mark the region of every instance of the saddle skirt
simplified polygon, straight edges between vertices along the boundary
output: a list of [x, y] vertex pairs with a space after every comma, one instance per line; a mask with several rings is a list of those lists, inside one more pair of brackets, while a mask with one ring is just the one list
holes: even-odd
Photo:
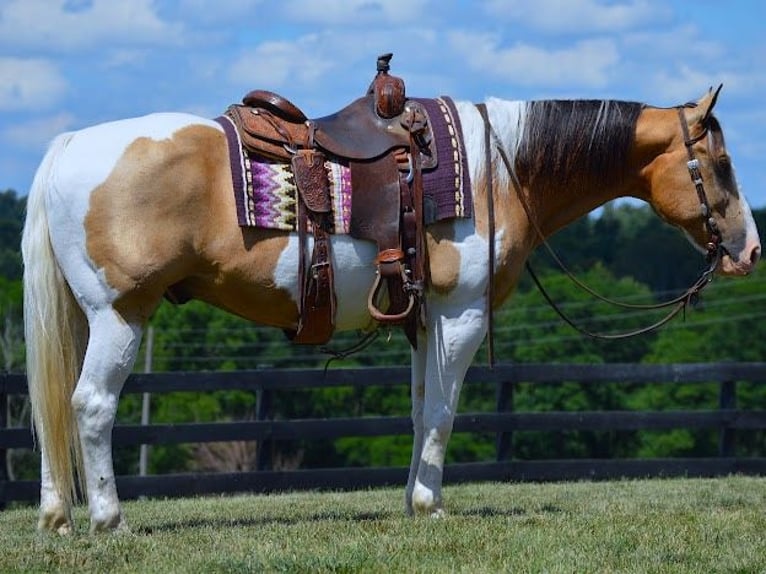
[[[256, 227], [295, 231], [298, 227], [297, 204], [297, 189], [291, 165], [261, 156], [246, 149], [230, 116], [223, 115], [214, 119], [223, 127], [227, 139], [232, 177], [232, 187], [236, 202], [238, 222], [241, 227]], [[424, 203], [424, 224], [450, 218], [469, 218], [473, 215], [472, 192], [460, 122], [454, 103], [448, 96], [434, 99], [413, 98], [425, 108], [428, 114], [439, 160], [436, 168], [423, 170]], [[332, 233], [345, 234], [350, 233], [352, 196], [351, 174], [347, 161], [329, 156], [325, 162], [332, 202]]]

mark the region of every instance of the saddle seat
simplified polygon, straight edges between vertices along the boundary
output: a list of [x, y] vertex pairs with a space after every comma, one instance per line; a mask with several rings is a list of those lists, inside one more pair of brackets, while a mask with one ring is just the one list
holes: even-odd
[[377, 158], [395, 149], [409, 149], [413, 135], [422, 139], [419, 143], [427, 152], [421, 154], [421, 163], [424, 170], [434, 168], [438, 162], [437, 150], [429, 131], [427, 115], [421, 104], [414, 100], [407, 100], [399, 113], [389, 118], [381, 116], [377, 110], [375, 93], [371, 93], [359, 98], [336, 113], [316, 119], [308, 119], [300, 109], [281, 95], [265, 90], [253, 90], [243, 98], [243, 105], [232, 105], [227, 112], [241, 129], [243, 144], [251, 151], [278, 161], [289, 161], [297, 149], [320, 148], [335, 158], [350, 160], [369, 160]]

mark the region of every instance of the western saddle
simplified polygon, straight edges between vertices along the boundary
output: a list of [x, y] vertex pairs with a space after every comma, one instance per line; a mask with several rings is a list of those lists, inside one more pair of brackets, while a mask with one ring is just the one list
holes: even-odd
[[[410, 343], [415, 346], [427, 265], [424, 239], [422, 170], [436, 168], [437, 153], [427, 112], [418, 101], [406, 98], [403, 80], [389, 74], [391, 53], [378, 57], [376, 74], [366, 94], [334, 114], [317, 119], [308, 119], [300, 109], [280, 95], [264, 90], [253, 90], [244, 97], [241, 105], [232, 105], [226, 112], [237, 128], [246, 149], [270, 160], [290, 164], [297, 190], [297, 227], [300, 249], [299, 278], [302, 291], [299, 305], [300, 315], [297, 330], [287, 334], [295, 343], [320, 344], [327, 342], [334, 332], [336, 300], [329, 234], [333, 232], [332, 203], [325, 163], [328, 159], [349, 165], [352, 183], [351, 236], [376, 242], [378, 249], [376, 278], [368, 296], [368, 309], [373, 319], [384, 324], [403, 325]], [[307, 235], [313, 233], [313, 250], [307, 263]], [[384, 300], [382, 285], [386, 286], [388, 305], [385, 311], [381, 310]]]

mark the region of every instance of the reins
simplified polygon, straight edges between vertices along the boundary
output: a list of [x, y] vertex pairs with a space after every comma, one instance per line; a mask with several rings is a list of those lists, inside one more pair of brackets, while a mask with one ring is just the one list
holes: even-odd
[[485, 146], [485, 177], [487, 181], [487, 205], [488, 227], [488, 278], [489, 276], [487, 295], [488, 329], [487, 343], [488, 361], [490, 366], [494, 366], [494, 324], [493, 315], [494, 287], [495, 257], [495, 226], [493, 189], [492, 180], [492, 163], [490, 133], [494, 134], [489, 119], [486, 104], [481, 103], [476, 106], [485, 124], [484, 142]]
[[552, 248], [532, 214], [520, 182], [502, 143], [491, 124], [484, 104], [476, 104], [485, 125], [485, 150], [488, 212], [490, 216], [488, 229], [489, 259], [488, 311], [489, 317], [488, 347], [490, 351], [489, 362], [493, 364], [492, 300], [494, 291], [494, 213], [492, 171], [492, 147], [489, 142], [491, 138], [511, 180], [512, 185], [530, 223], [553, 260], [576, 285], [598, 299], [614, 306], [636, 310], [654, 310], [673, 307], [666, 316], [647, 326], [621, 333], [596, 333], [582, 327], [566, 315], [545, 289], [528, 261], [524, 265], [544, 298], [562, 320], [580, 333], [593, 338], [611, 340], [628, 338], [652, 331], [669, 322], [689, 305], [697, 302], [700, 292], [711, 282], [722, 255], [721, 234], [712, 216], [697, 158], [694, 154], [693, 145], [704, 138], [708, 134], [707, 127], [698, 137], [690, 138], [683, 106], [677, 108], [688, 157], [687, 166], [700, 202], [700, 207], [710, 239], [706, 246], [708, 267], [692, 285], [680, 295], [670, 300], [654, 304], [630, 304], [604, 297], [586, 285], [571, 273]]

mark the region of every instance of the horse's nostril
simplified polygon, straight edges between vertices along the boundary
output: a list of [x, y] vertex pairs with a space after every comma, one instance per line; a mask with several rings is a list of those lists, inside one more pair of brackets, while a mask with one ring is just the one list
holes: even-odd
[[753, 248], [751, 252], [750, 259], [751, 264], [754, 265], [757, 263], [760, 258], [761, 247], [758, 245]]

